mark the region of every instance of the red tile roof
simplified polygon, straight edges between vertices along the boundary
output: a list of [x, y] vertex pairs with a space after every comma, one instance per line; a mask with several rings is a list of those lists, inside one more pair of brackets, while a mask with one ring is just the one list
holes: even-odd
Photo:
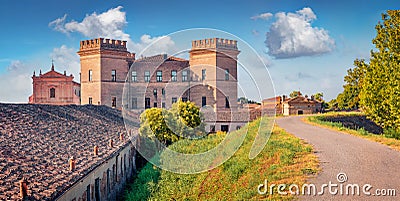
[[[57, 106], [22, 104], [0, 104], [0, 200], [19, 200], [19, 182], [23, 176], [28, 181], [28, 195], [35, 200], [53, 200], [72, 185], [105, 160], [123, 147], [128, 145], [129, 140], [119, 141], [119, 133], [127, 135], [122, 116], [120, 111], [103, 106], [94, 106], [90, 105], [82, 106], [71, 105], [67, 106]], [[76, 168], [73, 172], [69, 171], [68, 159], [72, 156], [76, 158]], [[99, 156], [94, 156], [93, 149], [96, 144], [99, 148]], [[110, 148], [108, 144], [110, 139], [114, 139], [114, 147]]]

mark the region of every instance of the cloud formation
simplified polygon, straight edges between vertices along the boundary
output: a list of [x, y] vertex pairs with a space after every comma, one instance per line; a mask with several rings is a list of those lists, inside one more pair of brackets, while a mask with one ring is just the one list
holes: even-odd
[[268, 54], [278, 59], [301, 57], [302, 56], [310, 56], [319, 55], [330, 52], [335, 48], [335, 41], [329, 36], [328, 32], [322, 28], [314, 27], [311, 25], [313, 21], [317, 19], [317, 17], [311, 9], [306, 7], [294, 13], [288, 13], [280, 12], [275, 15], [276, 21], [271, 26], [266, 34], [266, 38], [265, 43], [268, 49]]
[[[173, 53], [175, 43], [171, 38], [167, 36], [163, 36], [153, 37], [146, 34], [141, 36], [140, 42], [136, 43], [132, 40], [129, 34], [123, 31], [127, 24], [126, 16], [126, 12], [122, 11], [123, 7], [119, 5], [118, 7], [109, 9], [109, 10], [99, 14], [95, 12], [87, 16], [80, 22], [73, 20], [67, 22], [67, 15], [57, 19], [56, 19], [48, 24], [55, 30], [66, 34], [75, 33], [73, 32], [79, 33], [89, 38], [99, 38], [97, 37], [110, 38], [124, 40], [128, 41], [127, 47], [129, 51], [133, 51], [139, 54], [146, 47], [154, 41], [159, 40], [153, 47], [154, 51], [149, 51], [145, 53], [152, 53], [156, 54], [163, 53]], [[146, 54], [145, 56], [151, 56]]]
[[272, 16], [273, 18], [273, 14], [271, 13], [264, 13], [250, 17], [250, 19], [255, 20], [261, 19], [262, 20], [267, 20], [271, 18]]

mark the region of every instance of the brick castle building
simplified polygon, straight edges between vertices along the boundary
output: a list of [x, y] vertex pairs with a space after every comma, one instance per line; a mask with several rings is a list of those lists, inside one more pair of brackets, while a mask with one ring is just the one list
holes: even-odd
[[80, 48], [79, 52], [81, 63], [81, 104], [105, 105], [110, 107], [141, 112], [145, 109], [155, 107], [162, 108], [170, 108], [173, 103], [179, 100], [193, 102], [200, 107], [209, 108], [204, 111], [209, 131], [221, 130], [230, 131], [232, 127], [238, 128], [247, 123], [248, 115], [245, 111], [238, 111], [237, 96], [237, 56], [240, 52], [237, 47], [237, 41], [225, 39], [214, 38], [192, 41], [192, 47], [189, 53], [189, 60], [173, 57], [169, 57], [165, 54], [142, 58], [135, 60], [135, 54], [127, 51], [126, 41], [99, 38], [80, 42]]

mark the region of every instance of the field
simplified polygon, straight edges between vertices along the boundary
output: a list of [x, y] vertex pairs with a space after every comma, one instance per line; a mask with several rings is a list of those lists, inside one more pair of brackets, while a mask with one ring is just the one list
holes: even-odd
[[[206, 172], [195, 174], [178, 174], [158, 169], [149, 163], [144, 166], [137, 176], [133, 183], [129, 185], [125, 194], [125, 200], [133, 201], [134, 200], [260, 200], [290, 200], [295, 197], [292, 195], [279, 195], [275, 187], [273, 194], [269, 193], [260, 196], [257, 190], [258, 185], [264, 183], [264, 180], [268, 180], [268, 184], [294, 184], [301, 185], [306, 182], [307, 178], [314, 175], [318, 172], [318, 160], [313, 153], [313, 148], [294, 136], [275, 126], [267, 144], [258, 156], [250, 161], [249, 157], [249, 153], [252, 143], [261, 120], [257, 120], [238, 130], [227, 135], [238, 135], [243, 132], [249, 131], [244, 140], [243, 144], [235, 154], [228, 161], [216, 168]], [[186, 153], [201, 152], [214, 146], [227, 136], [220, 133], [201, 139], [202, 146], [192, 146], [190, 140], [185, 140], [179, 141], [170, 146], [171, 149], [177, 149]], [[264, 128], [260, 132], [267, 132]]]
[[304, 121], [315, 125], [324, 127], [363, 138], [383, 144], [388, 146], [396, 150], [400, 151], [400, 141], [399, 134], [395, 132], [390, 131], [386, 131], [381, 128], [374, 123], [365, 118], [365, 115], [359, 112], [334, 112], [321, 115], [314, 116], [310, 116], [303, 119]]

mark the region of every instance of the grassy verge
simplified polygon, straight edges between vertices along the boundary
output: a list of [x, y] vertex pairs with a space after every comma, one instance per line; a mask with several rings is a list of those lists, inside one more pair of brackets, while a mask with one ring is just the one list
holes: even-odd
[[[227, 161], [222, 165], [212, 170], [197, 174], [177, 174], [155, 168], [152, 164], [148, 163], [139, 174], [137, 179], [129, 186], [125, 196], [125, 200], [257, 200], [261, 199], [272, 200], [290, 200], [295, 198], [291, 195], [280, 196], [276, 191], [276, 187], [274, 194], [259, 195], [257, 189], [258, 185], [263, 183], [266, 178], [269, 184], [293, 184], [302, 185], [308, 177], [318, 172], [318, 160], [313, 153], [313, 148], [299, 139], [279, 128], [275, 127], [267, 144], [258, 156], [250, 161], [248, 156], [260, 123], [260, 119], [249, 124], [245, 127], [227, 135], [234, 135], [238, 132], [244, 132], [249, 131], [242, 145], [236, 153]], [[205, 147], [214, 146], [225, 136], [221, 135], [211, 135], [203, 139], [202, 143]], [[179, 141], [177, 145], [172, 145], [172, 149], [176, 146], [182, 148], [181, 144], [187, 144], [187, 149], [192, 149], [195, 147], [190, 145], [190, 141]], [[266, 130], [261, 129], [261, 132], [266, 132]]]
[[395, 150], [400, 151], [400, 140], [395, 139], [390, 136], [383, 134], [376, 134], [370, 133], [364, 129], [362, 128], [356, 129], [352, 129], [344, 127], [342, 123], [338, 122], [324, 121], [325, 117], [334, 116], [340, 116], [348, 115], [350, 116], [361, 115], [363, 114], [354, 112], [346, 113], [340, 112], [338, 113], [329, 113], [321, 115], [314, 116], [310, 116], [302, 119], [304, 120], [302, 121], [318, 126], [320, 126], [344, 133], [353, 135], [370, 140], [376, 142], [386, 145], [390, 147]]

